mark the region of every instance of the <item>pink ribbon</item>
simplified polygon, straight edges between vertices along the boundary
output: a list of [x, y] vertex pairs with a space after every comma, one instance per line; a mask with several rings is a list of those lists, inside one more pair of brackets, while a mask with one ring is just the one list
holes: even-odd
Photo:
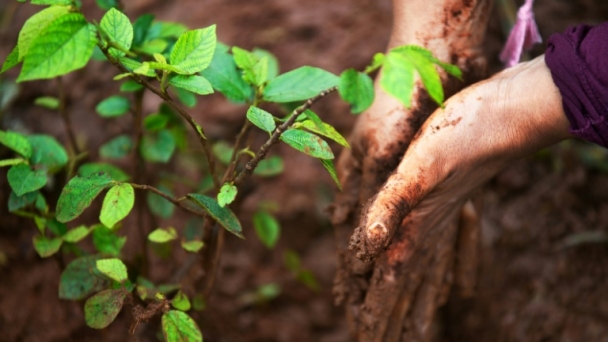
[[510, 67], [518, 63], [524, 50], [530, 50], [534, 44], [543, 42], [534, 19], [533, 6], [533, 0], [526, 0], [524, 4], [519, 9], [517, 15], [517, 20], [511, 32], [504, 48], [500, 56], [500, 60], [504, 62], [506, 67]]

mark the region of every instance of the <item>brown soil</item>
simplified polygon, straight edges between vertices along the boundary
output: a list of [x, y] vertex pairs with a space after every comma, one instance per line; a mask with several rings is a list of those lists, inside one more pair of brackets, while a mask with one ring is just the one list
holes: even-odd
[[[517, 163], [494, 179], [484, 190], [483, 245], [477, 296], [467, 301], [450, 301], [442, 312], [444, 341], [606, 341], [608, 334], [608, 245], [585, 242], [564, 248], [565, 239], [587, 231], [608, 231], [608, 177], [600, 157], [585, 165], [578, 156], [590, 147], [572, 143], [555, 147]], [[228, 236], [214, 293], [203, 313], [193, 313], [208, 341], [350, 341], [342, 308], [334, 307], [331, 290], [336, 258], [332, 231], [325, 208], [332, 201], [333, 184], [319, 163], [284, 146], [275, 149], [285, 157], [285, 175], [258, 183], [240, 209], [246, 241]], [[194, 28], [217, 23], [220, 41], [245, 48], [263, 47], [278, 55], [283, 72], [305, 64], [318, 66], [337, 73], [348, 67], [363, 68], [373, 54], [384, 49], [390, 28], [391, 13], [390, 0], [279, 1], [211, 0], [202, 2], [191, 0], [169, 1], [139, 0], [127, 1], [126, 12], [132, 17], [145, 12], [155, 13], [159, 19], [182, 21]], [[9, 189], [3, 168], [0, 172], [0, 341], [126, 341], [131, 316], [124, 311], [109, 328], [99, 332], [85, 326], [81, 304], [56, 299], [60, 270], [56, 259], [39, 259], [30, 242], [37, 231], [33, 224], [6, 213]], [[129, 127], [128, 120], [109, 123], [97, 118], [93, 110], [96, 103], [118, 89], [109, 81], [117, 73], [108, 66], [95, 62], [65, 80], [71, 86], [71, 106], [78, 137], [93, 148]], [[67, 141], [58, 116], [30, 104], [35, 97], [55, 94], [54, 82], [35, 82], [22, 85], [19, 97], [1, 119], [1, 127], [48, 133]], [[598, 23], [608, 19], [608, 7], [604, 0], [567, 1], [537, 0], [536, 13], [543, 38], [579, 22]], [[244, 119], [244, 108], [228, 104], [218, 95], [201, 100], [193, 112], [212, 138], [231, 139]], [[281, 236], [277, 249], [269, 251], [257, 239], [249, 220], [259, 201], [273, 201], [280, 204]], [[355, 119], [335, 96], [314, 107], [318, 114], [342, 132], [349, 132]], [[22, 4], [19, 10], [2, 23], [0, 56], [6, 56], [15, 43], [19, 27], [36, 7]], [[284, 265], [283, 254], [289, 248], [300, 254], [305, 267], [313, 272], [321, 288], [316, 293], [297, 281]], [[242, 295], [270, 282], [281, 285], [281, 295], [268, 303], [252, 305], [243, 302]], [[174, 261], [152, 257], [151, 279], [166, 283], [185, 256], [178, 254]], [[504, 38], [495, 12], [486, 46], [495, 71], [499, 68], [496, 57]], [[139, 251], [137, 231], [126, 222], [124, 229], [129, 238], [125, 251], [127, 260]], [[157, 320], [140, 326], [137, 333], [139, 341], [157, 341]], [[175, 161], [176, 173], [199, 180], [187, 167]], [[145, 96], [145, 111], [153, 112], [159, 102], [151, 96]], [[102, 16], [88, 1], [84, 8], [95, 18]], [[7, 12], [14, 0], [0, 0], [0, 8]], [[192, 279], [202, 278], [196, 265], [188, 276]], [[170, 224], [183, 225], [184, 217], [178, 217]], [[58, 189], [48, 189], [49, 196], [57, 196]], [[94, 219], [93, 208], [83, 220]]]

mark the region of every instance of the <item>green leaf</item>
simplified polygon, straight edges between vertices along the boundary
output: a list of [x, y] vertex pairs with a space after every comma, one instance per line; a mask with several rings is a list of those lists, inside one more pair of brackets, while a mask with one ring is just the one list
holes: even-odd
[[145, 129], [152, 132], [160, 130], [166, 127], [170, 119], [170, 117], [166, 115], [161, 113], [156, 113], [158, 114], [152, 114], [146, 117], [143, 122]]
[[410, 61], [401, 54], [393, 53], [389, 53], [385, 59], [384, 66], [380, 82], [381, 87], [388, 93], [400, 101], [405, 107], [409, 108], [411, 103], [411, 97], [414, 87], [414, 73], [415, 67]]
[[30, 158], [32, 155], [32, 147], [27, 137], [19, 133], [11, 131], [0, 131], [0, 143], [4, 145], [8, 148], [16, 152], [26, 158]]
[[247, 112], [247, 117], [254, 125], [267, 132], [271, 133], [276, 127], [273, 116], [269, 113], [257, 107], [251, 106]]
[[195, 75], [178, 75], [170, 79], [169, 84], [175, 87], [187, 90], [194, 93], [201, 95], [205, 95], [213, 93], [213, 88], [211, 84], [208, 80], [201, 76]]
[[202, 71], [208, 67], [212, 59], [216, 44], [216, 26], [212, 25], [206, 28], [188, 31], [181, 35], [173, 48], [170, 58], [171, 64], [181, 69], [186, 73], [190, 74]]
[[41, 258], [45, 258], [51, 256], [57, 252], [58, 252], [62, 244], [62, 238], [57, 238], [49, 239], [41, 235], [37, 235], [33, 240], [34, 248]]
[[121, 85], [119, 90], [122, 92], [135, 92], [143, 89], [144, 87], [140, 84], [133, 80], [128, 80], [122, 84]]
[[48, 213], [48, 203], [47, 205], [46, 200], [44, 197], [41, 193], [38, 193], [38, 195], [36, 199], [35, 204], [36, 209], [43, 213]]
[[25, 159], [21, 158], [12, 158], [10, 159], [0, 160], [0, 167], [11, 166], [25, 163], [27, 162]]
[[183, 249], [189, 252], [197, 253], [204, 245], [203, 241], [197, 240], [192, 240], [190, 241], [183, 241], [182, 240], [181, 245]]
[[121, 260], [117, 258], [113, 258], [109, 259], [101, 259], [96, 261], [96, 268], [103, 274], [109, 278], [118, 282], [121, 283], [128, 279], [127, 268]]
[[[163, 197], [148, 191], [146, 200], [149, 208], [152, 213], [161, 218], [166, 219], [170, 218], [173, 215], [175, 207], [174, 204], [164, 198]], [[162, 185], [158, 185], [157, 189], [166, 194], [170, 196], [173, 196], [172, 190]]]
[[150, 14], [144, 14], [136, 19], [133, 25], [134, 34], [133, 43], [134, 46], [139, 46], [145, 42], [145, 38], [152, 23], [154, 19], [154, 15]]
[[151, 232], [148, 236], [148, 240], [149, 240], [156, 243], [164, 243], [177, 239], [177, 234], [176, 230], [172, 227], [167, 227], [169, 228], [158, 228]]
[[79, 300], [83, 299], [92, 293], [101, 290], [106, 282], [105, 280], [97, 276], [93, 273], [98, 256], [86, 256], [75, 259], [69, 263], [62, 273], [60, 278], [59, 289], [59, 299], [75, 300]]
[[272, 249], [276, 244], [278, 240], [280, 232], [280, 226], [278, 221], [271, 215], [265, 211], [259, 211], [254, 214], [253, 218], [253, 222], [257, 236], [267, 248]]
[[443, 104], [444, 96], [441, 80], [439, 75], [430, 57], [428, 50], [412, 49], [404, 49], [400, 50], [392, 50], [389, 53], [389, 57], [393, 54], [398, 54], [404, 59], [408, 59], [408, 65], [411, 64], [418, 73], [423, 84], [432, 99], [436, 102], [441, 105]]
[[324, 70], [317, 68], [308, 66], [304, 66], [281, 75], [269, 82], [265, 88], [263, 94], [264, 100], [271, 102], [277, 102], [281, 103], [307, 100], [317, 95], [321, 92], [329, 88], [335, 87], [339, 84], [340, 78], [333, 74]]
[[113, 159], [119, 159], [129, 154], [129, 153], [133, 147], [133, 142], [131, 138], [127, 135], [121, 135], [112, 139], [100, 147], [99, 153], [102, 158]]
[[434, 57], [431, 51], [420, 46], [414, 45], [407, 45], [403, 46], [399, 46], [394, 48], [390, 51], [410, 53], [412, 50], [421, 55], [428, 60], [444, 69], [447, 73], [452, 75], [460, 79], [462, 78], [462, 72], [457, 66], [447, 63], [441, 61]]
[[227, 207], [221, 207], [215, 199], [201, 194], [192, 193], [187, 195], [188, 198], [201, 207], [214, 219], [223, 227], [238, 237], [243, 238], [241, 225], [235, 214]]
[[54, 110], [58, 108], [59, 108], [59, 99], [58, 99], [54, 97], [46, 96], [42, 96], [44, 97], [39, 97], [35, 99], [34, 104], [49, 109]]
[[232, 203], [234, 200], [236, 196], [238, 191], [237, 187], [230, 183], [225, 183], [221, 188], [217, 196], [218, 203], [220, 207], [224, 207], [228, 204]]
[[340, 190], [342, 190], [341, 184], [338, 177], [334, 164], [332, 160], [320, 159], [321, 162], [326, 169], [327, 170], [339, 189]]
[[190, 300], [188, 298], [180, 289], [176, 295], [171, 302], [171, 305], [175, 308], [181, 311], [186, 311], [190, 310], [191, 306]]
[[[107, 35], [110, 40], [126, 50], [130, 49], [133, 39], [133, 28], [127, 16], [115, 8], [111, 8], [103, 17], [100, 22], [100, 27]], [[125, 52], [118, 50], [120, 49], [110, 48], [109, 53], [115, 57], [120, 57], [125, 55]]]
[[0, 74], [1, 74], [17, 65], [20, 62], [19, 57], [19, 50], [18, 46], [15, 46], [11, 52], [10, 52], [2, 66], [0, 70]]
[[197, 100], [195, 94], [189, 91], [179, 88], [174, 88], [174, 89], [177, 94], [179, 101], [185, 105], [187, 107], [192, 108], [196, 106]]
[[30, 135], [26, 138], [32, 147], [32, 154], [29, 159], [31, 164], [37, 166], [35, 167], [45, 169], [52, 174], [67, 165], [68, 157], [66, 150], [62, 145], [58, 143], [56, 139], [48, 135]]
[[22, 61], [27, 54], [33, 41], [56, 19], [64, 15], [69, 13], [69, 8], [62, 6], [53, 6], [44, 9], [30, 17], [25, 23], [19, 34], [18, 43], [16, 49], [12, 51], [18, 51], [18, 61]]
[[87, 22], [82, 14], [76, 13], [68, 13], [56, 19], [33, 40], [25, 58], [21, 73], [17, 81], [19, 82], [37, 79], [47, 79], [66, 74], [74, 70], [84, 67], [90, 58], [96, 43], [96, 28]]
[[218, 43], [211, 63], [208, 68], [201, 73], [211, 84], [215, 90], [220, 92], [231, 101], [238, 103], [244, 102], [252, 97], [253, 93], [251, 88], [243, 79], [237, 70], [233, 57], [227, 51], [227, 46]]
[[99, 218], [101, 223], [111, 229], [117, 223], [123, 219], [129, 214], [133, 207], [135, 199], [133, 187], [127, 183], [123, 183], [114, 186], [108, 191], [104, 199]]
[[174, 138], [170, 131], [166, 130], [162, 130], [152, 134], [145, 134], [142, 139], [140, 150], [140, 152], [144, 159], [151, 162], [167, 163], [171, 159], [176, 147]]
[[261, 160], [258, 165], [254, 171], [254, 174], [264, 177], [269, 177], [278, 175], [282, 173], [284, 168], [283, 161], [281, 157], [277, 156], [271, 156], [271, 157]]
[[[141, 46], [138, 49], [139, 51], [149, 55], [159, 54], [164, 52], [170, 44], [165, 40], [163, 39], [152, 39], [154, 40], [147, 41]], [[180, 70], [180, 72], [184, 72], [181, 68], [177, 68], [176, 70]]]
[[64, 235], [62, 237], [63, 241], [71, 243], [76, 243], [80, 241], [87, 236], [90, 232], [90, 231], [86, 226], [82, 225], [81, 225], [69, 231]]
[[256, 86], [260, 86], [267, 81], [268, 77], [269, 58], [265, 57], [260, 59], [255, 54], [237, 47], [233, 47], [232, 50], [235, 62], [238, 67], [243, 70], [243, 79], [248, 83]]
[[[135, 72], [135, 70], [141, 69], [144, 64], [143, 64], [137, 61], [124, 57], [119, 57], [118, 59], [121, 64], [129, 71], [131, 72]], [[156, 73], [155, 71], [148, 68], [146, 71], [141, 73], [142, 74], [149, 77], [156, 77]]]
[[218, 142], [212, 146], [212, 151], [214, 154], [222, 164], [227, 165], [230, 163], [230, 160], [234, 150], [232, 146], [225, 142], [221, 141]]
[[86, 324], [90, 327], [96, 329], [103, 329], [113, 322], [122, 308], [124, 300], [126, 296], [126, 291], [122, 289], [111, 290], [107, 289], [99, 292], [87, 300], [84, 307]]
[[126, 242], [126, 237], [122, 236], [117, 236], [113, 231], [101, 224], [99, 224], [92, 227], [93, 233], [93, 242], [97, 250], [101, 253], [107, 254], [113, 256], [118, 256], [121, 250]]
[[324, 140], [313, 134], [305, 131], [293, 129], [289, 129], [280, 136], [280, 139], [295, 149], [313, 157], [323, 159], [333, 159], [334, 156], [328, 144]]
[[310, 109], [306, 109], [303, 114], [311, 121], [316, 125], [317, 131], [323, 133], [323, 135], [327, 134], [324, 123], [323, 122], [318, 115], [311, 110]]
[[98, 162], [100, 163], [87, 163], [80, 166], [78, 170], [78, 174], [83, 177], [87, 177], [95, 173], [103, 172], [110, 175], [113, 180], [119, 182], [125, 182], [129, 180], [130, 176], [123, 171], [119, 168], [111, 164]]
[[10, 186], [17, 196], [21, 196], [25, 194], [42, 188], [47, 182], [47, 174], [42, 170], [33, 171], [27, 164], [19, 164], [11, 167], [6, 175]]
[[165, 341], [170, 342], [203, 342], [203, 337], [201, 331], [192, 318], [183, 312], [175, 310], [171, 310], [163, 314], [162, 319], [162, 328]]
[[334, 127], [326, 123], [323, 123], [324, 130], [320, 130], [316, 124], [309, 120], [304, 121], [294, 125], [294, 128], [304, 128], [312, 132], [326, 137], [330, 139], [347, 148], [350, 148], [350, 146], [346, 140], [341, 134], [336, 131]]
[[158, 33], [158, 38], [178, 38], [189, 29], [186, 26], [180, 23], [172, 22], [158, 21], [153, 24], [153, 26], [159, 26]]
[[339, 87], [338, 88], [341, 97], [352, 106], [351, 111], [356, 114], [361, 113], [370, 107], [374, 99], [374, 94], [373, 81], [367, 74], [359, 72], [353, 69], [348, 69], [341, 74]]
[[275, 78], [279, 75], [280, 69], [279, 71], [279, 66], [278, 59], [270, 52], [264, 49], [254, 48], [252, 53], [260, 59], [264, 58], [268, 58], [268, 63], [267, 80], [271, 80]]
[[97, 5], [102, 9], [104, 10], [108, 10], [112, 8], [115, 8], [119, 6], [119, 4], [117, 0], [96, 0]]
[[114, 182], [110, 176], [104, 173], [97, 173], [85, 178], [77, 176], [71, 179], [63, 189], [57, 203], [56, 217], [59, 222], [67, 222], [72, 220], [79, 216], [105, 188], [109, 187]]
[[39, 194], [39, 191], [34, 191], [21, 195], [23, 196], [18, 196], [15, 192], [11, 192], [9, 197], [8, 206], [9, 212], [13, 212], [17, 210], [21, 209], [35, 202]]
[[373, 59], [369, 66], [368, 65], [364, 71], [364, 73], [368, 74], [372, 72], [381, 67], [384, 63], [385, 59], [385, 55], [382, 53], [376, 53], [373, 57]]
[[96, 110], [99, 115], [105, 118], [122, 116], [124, 114], [129, 110], [130, 106], [130, 102], [127, 98], [120, 96], [114, 95], [103, 100], [96, 106]]
[[46, 222], [46, 227], [48, 227], [51, 232], [58, 236], [62, 236], [66, 234], [68, 230], [66, 225], [65, 224], [60, 222], [53, 218], [54, 219], [47, 219]]

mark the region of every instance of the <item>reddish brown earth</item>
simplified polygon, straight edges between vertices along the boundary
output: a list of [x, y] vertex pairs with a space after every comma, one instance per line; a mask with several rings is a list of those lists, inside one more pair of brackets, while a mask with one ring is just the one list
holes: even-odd
[[[608, 341], [608, 245], [600, 242], [580, 242], [566, 248], [563, 241], [589, 231], [608, 232], [608, 177], [605, 151], [573, 142], [557, 146], [514, 164], [484, 187], [483, 248], [477, 296], [465, 302], [450, 301], [442, 312], [441, 341]], [[286, 171], [281, 177], [259, 182], [239, 208], [247, 240], [243, 241], [228, 236], [214, 293], [203, 313], [193, 313], [208, 341], [350, 341], [342, 309], [334, 307], [331, 289], [336, 260], [332, 230], [325, 211], [335, 189], [321, 164], [282, 145], [277, 149], [286, 159]], [[145, 12], [155, 13], [158, 19], [183, 21], [194, 29], [217, 23], [220, 41], [246, 48], [263, 47], [278, 55], [283, 72], [302, 65], [315, 65], [337, 73], [348, 67], [363, 68], [374, 52], [382, 51], [387, 42], [391, 17], [390, 0], [279, 1], [211, 0], [163, 1], [139, 0], [127, 2], [126, 11], [132, 17]], [[85, 326], [81, 304], [56, 299], [60, 268], [55, 259], [39, 259], [30, 242], [37, 230], [32, 223], [7, 214], [8, 187], [3, 168], [0, 175], [0, 341], [126, 341], [131, 315], [123, 312], [107, 330], [96, 331]], [[95, 62], [65, 80], [70, 86], [71, 107], [78, 136], [93, 150], [110, 137], [126, 130], [130, 120], [106, 122], [94, 115], [95, 104], [119, 88], [110, 81], [116, 73], [110, 66]], [[57, 115], [30, 104], [39, 95], [53, 95], [56, 90], [53, 81], [23, 84], [17, 100], [0, 118], [1, 127], [56, 135], [64, 143], [67, 139]], [[608, 19], [608, 4], [603, 0], [566, 1], [556, 0], [536, 0], [536, 12], [543, 38], [579, 22], [598, 23]], [[200, 100], [197, 109], [192, 111], [214, 139], [231, 139], [244, 119], [244, 108], [228, 104], [218, 95]], [[280, 203], [281, 237], [275, 250], [269, 252], [256, 238], [249, 218], [260, 200]], [[9, 12], [16, 1], [0, 0], [0, 9], [4, 14], [0, 27], [0, 56], [6, 56], [16, 41], [19, 28], [35, 7], [22, 4], [14, 15]], [[355, 119], [335, 96], [314, 107], [318, 114], [342, 132], [349, 132]], [[321, 286], [317, 293], [300, 284], [284, 266], [283, 253], [291, 248], [301, 255], [305, 267], [313, 272]], [[280, 285], [283, 292], [268, 304], [246, 305], [241, 296], [271, 281]], [[166, 283], [185, 257], [178, 253], [174, 261], [152, 257], [150, 279]], [[486, 50], [495, 70], [500, 69], [496, 57], [504, 38], [495, 10]], [[127, 219], [124, 230], [129, 239], [124, 251], [127, 261], [140, 251], [137, 232]], [[138, 328], [137, 336], [140, 341], [155, 341], [159, 322], [154, 321]], [[184, 163], [175, 161], [166, 169], [195, 180], [201, 178]], [[145, 111], [153, 112], [159, 102], [151, 96], [145, 96]], [[93, 19], [102, 16], [85, 0], [85, 9]], [[201, 270], [194, 266], [187, 279], [201, 279]], [[165, 224], [183, 225], [185, 215]], [[82, 221], [95, 219], [93, 208]], [[48, 195], [56, 197], [58, 189], [50, 189]], [[14, 78], [16, 73], [10, 72], [5, 78]], [[593, 158], [580, 158], [594, 152]]]

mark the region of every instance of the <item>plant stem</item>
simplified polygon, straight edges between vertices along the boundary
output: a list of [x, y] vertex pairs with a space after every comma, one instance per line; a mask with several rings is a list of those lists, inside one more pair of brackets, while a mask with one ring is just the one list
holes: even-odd
[[80, 151], [78, 147], [74, 132], [69, 113], [67, 109], [67, 96], [62, 81], [62, 77], [57, 77], [58, 88], [59, 94], [59, 106], [58, 110], [64, 122], [65, 128], [66, 129], [72, 152], [76, 155], [80, 154]]
[[233, 177], [231, 177], [235, 170], [241, 155], [240, 151], [241, 147], [240, 147], [247, 136], [252, 123], [247, 119], [238, 135], [234, 146], [234, 150], [231, 157], [228, 168], [224, 174], [222, 181], [223, 184]]
[[322, 98], [336, 91], [338, 87], [332, 87], [321, 92], [316, 96], [307, 100], [304, 104], [294, 110], [288, 120], [285, 121], [282, 125], [278, 126], [269, 139], [261, 147], [254, 158], [248, 162], [243, 170], [239, 174], [234, 181], [234, 185], [240, 184], [247, 177], [251, 175], [261, 160], [264, 159], [270, 148], [279, 141], [281, 134], [291, 127], [299, 115], [312, 106], [316, 102]]
[[[136, 161], [134, 167], [135, 183], [141, 183], [146, 182], [144, 163], [140, 153], [141, 140], [143, 135], [142, 125], [143, 117], [143, 102], [144, 90], [139, 90], [134, 95], [134, 106], [133, 111], [134, 123], [133, 127], [134, 145], [132, 152], [132, 159]], [[143, 248], [142, 257], [142, 274], [147, 276], [148, 262], [147, 228], [145, 228], [144, 219], [145, 204], [142, 198], [138, 198], [136, 205], [137, 211], [138, 230]]]
[[218, 191], [221, 185], [218, 178], [215, 168], [215, 159], [207, 142], [203, 128], [184, 110], [170, 97], [168, 93], [163, 92], [139, 75], [132, 73], [112, 56], [108, 53], [108, 49], [101, 46], [99, 46], [106, 57], [112, 64], [124, 73], [131, 73], [131, 78], [151, 91], [161, 98], [187, 122], [196, 133], [199, 141], [203, 148], [203, 152], [208, 163], [215, 189]]
[[182, 203], [186, 197], [173, 197], [149, 185], [144, 185], [132, 183], [129, 183], [133, 188], [138, 189], [149, 191], [154, 193], [164, 198], [183, 210], [205, 218], [207, 218], [206, 213], [199, 211], [193, 209], [187, 206]]

